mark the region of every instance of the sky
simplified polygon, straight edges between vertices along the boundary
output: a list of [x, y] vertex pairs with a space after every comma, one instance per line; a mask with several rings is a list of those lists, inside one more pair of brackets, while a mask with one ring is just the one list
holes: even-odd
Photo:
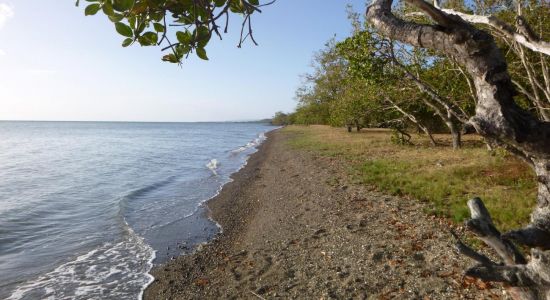
[[126, 48], [120, 47], [124, 38], [115, 31], [112, 23], [102, 14], [84, 17], [84, 6], [76, 7], [73, 0], [0, 0], [0, 120], [123, 121], [174, 122], [256, 120], [270, 117], [277, 111], [291, 112], [295, 106], [294, 92], [301, 82], [301, 75], [311, 70], [312, 55], [332, 37], [343, 40], [352, 30], [346, 15], [346, 4], [352, 4], [356, 11], [364, 11], [364, 0], [280, 0], [253, 18], [254, 34], [259, 46], [247, 42], [241, 49], [237, 48], [241, 20], [239, 16], [232, 16], [229, 31], [222, 41], [214, 40], [206, 47], [210, 61], [204, 61], [192, 56], [180, 66], [160, 61], [164, 54], [159, 47], [143, 47], [136, 45]]

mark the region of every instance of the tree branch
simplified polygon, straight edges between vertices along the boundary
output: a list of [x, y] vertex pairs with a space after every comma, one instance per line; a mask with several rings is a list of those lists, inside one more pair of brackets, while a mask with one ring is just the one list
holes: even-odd
[[[530, 49], [536, 52], [542, 53], [546, 55], [550, 55], [550, 43], [541, 40], [532, 33], [525, 20], [520, 16], [518, 16], [516, 24], [518, 30], [506, 23], [493, 16], [486, 16], [463, 13], [452, 9], [446, 9], [440, 8], [441, 11], [445, 13], [458, 16], [464, 20], [471, 23], [487, 25], [497, 30], [505, 36]], [[438, 8], [437, 2], [433, 2], [437, 5], [434, 7]], [[424, 1], [422, 0], [414, 0], [417, 1]]]

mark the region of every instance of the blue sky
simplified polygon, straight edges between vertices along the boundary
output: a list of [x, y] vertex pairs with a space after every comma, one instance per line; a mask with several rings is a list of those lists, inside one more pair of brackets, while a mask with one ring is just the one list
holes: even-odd
[[346, 17], [345, 6], [350, 2], [358, 12], [364, 10], [364, 0], [279, 0], [272, 6], [264, 8], [264, 12], [253, 19], [254, 31], [259, 47], [248, 43], [241, 49], [237, 48], [240, 18], [236, 15], [231, 18], [230, 33], [221, 41], [214, 41], [207, 49], [210, 61], [203, 61], [194, 57], [186, 61], [181, 68], [159, 60], [163, 54], [158, 47], [120, 47], [123, 37], [116, 33], [112, 24], [102, 14], [85, 18], [82, 7], [76, 8], [73, 0], [0, 0], [0, 120], [86, 120], [109, 121], [207, 121], [248, 120], [270, 117], [277, 111], [292, 111], [295, 106], [294, 93], [300, 82], [300, 75], [310, 70], [312, 53], [323, 47], [324, 43], [334, 35], [341, 39], [350, 33], [351, 27]]

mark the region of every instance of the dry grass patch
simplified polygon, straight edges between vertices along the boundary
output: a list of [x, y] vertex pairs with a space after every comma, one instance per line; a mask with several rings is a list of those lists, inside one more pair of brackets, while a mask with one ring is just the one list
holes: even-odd
[[440, 147], [431, 147], [425, 136], [413, 135], [412, 146], [397, 145], [391, 142], [392, 131], [381, 129], [365, 129], [360, 132], [347, 133], [345, 129], [322, 126], [289, 126], [283, 129], [283, 133], [291, 136], [289, 143], [292, 147], [314, 152], [319, 155], [339, 158], [350, 167], [350, 174], [356, 180], [386, 192], [427, 202], [430, 208], [428, 213], [449, 217], [458, 222], [468, 217], [466, 202], [470, 197], [479, 196], [484, 200], [499, 227], [504, 230], [515, 228], [528, 223], [529, 214], [536, 201], [536, 186], [533, 172], [522, 162], [502, 151], [489, 152], [478, 135], [465, 136], [463, 149], [456, 151], [450, 148], [451, 138], [447, 135], [435, 135]]

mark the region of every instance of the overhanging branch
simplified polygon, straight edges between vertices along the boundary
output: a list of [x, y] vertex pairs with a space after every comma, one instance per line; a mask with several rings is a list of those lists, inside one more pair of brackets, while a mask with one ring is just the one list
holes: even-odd
[[[503, 34], [507, 37], [528, 48], [536, 52], [542, 53], [546, 55], [550, 55], [550, 43], [540, 40], [537, 36], [533, 34], [525, 20], [519, 15], [516, 23], [517, 29], [492, 15], [487, 16], [463, 13], [452, 9], [448, 9], [440, 8], [437, 0], [434, 0], [434, 7], [445, 13], [458, 16], [464, 20], [471, 23], [487, 25]], [[424, 1], [422, 0], [413, 0], [416, 1]]]

